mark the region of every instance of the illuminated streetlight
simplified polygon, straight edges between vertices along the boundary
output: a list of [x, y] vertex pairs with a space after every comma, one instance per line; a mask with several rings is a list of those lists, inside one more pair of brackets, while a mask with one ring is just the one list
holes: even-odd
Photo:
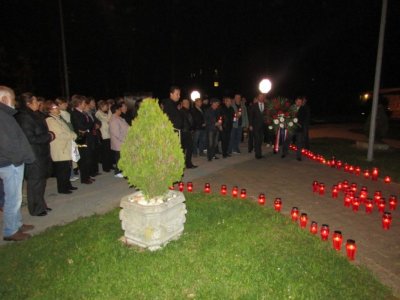
[[272, 84], [270, 80], [268, 79], [264, 79], [260, 81], [259, 85], [259, 89], [261, 92], [262, 93], [266, 94], [271, 90], [272, 86]]
[[200, 94], [199, 91], [195, 90], [193, 91], [192, 92], [190, 96], [191, 100], [194, 101], [199, 98], [200, 98]]

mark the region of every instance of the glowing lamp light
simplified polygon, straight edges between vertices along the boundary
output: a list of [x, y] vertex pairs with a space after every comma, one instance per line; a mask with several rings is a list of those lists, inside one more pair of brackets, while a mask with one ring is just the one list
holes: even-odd
[[241, 189], [240, 196], [240, 198], [245, 199], [247, 197], [247, 193], [246, 189]]
[[365, 200], [365, 209], [366, 213], [370, 214], [371, 212], [372, 214], [373, 206], [373, 202], [371, 198], [369, 198]]
[[372, 171], [371, 176], [372, 180], [377, 181], [379, 172], [378, 169], [379, 168], [374, 167]]
[[308, 220], [308, 217], [306, 213], [302, 213], [300, 217], [300, 227], [302, 228], [306, 228]]
[[191, 182], [187, 182], [187, 190], [188, 192], [192, 192], [193, 190], [193, 183]]
[[332, 198], [337, 198], [338, 196], [338, 187], [337, 185], [333, 185], [331, 194], [332, 196]]
[[261, 93], [266, 94], [271, 90], [272, 86], [272, 84], [270, 80], [268, 79], [262, 79], [259, 84], [259, 89]]
[[234, 186], [232, 189], [232, 197], [236, 198], [238, 195], [238, 186]]
[[340, 251], [342, 246], [342, 241], [343, 239], [341, 231], [334, 231], [332, 239], [333, 243], [333, 248], [338, 251]]
[[299, 211], [297, 207], [293, 207], [291, 211], [291, 217], [293, 221], [297, 221], [299, 216]]
[[360, 202], [360, 201], [358, 197], [354, 197], [352, 200], [352, 208], [353, 212], [357, 212], [359, 210]]
[[391, 183], [391, 179], [390, 176], [385, 176], [384, 179], [384, 183], [389, 184]]
[[266, 194], [260, 193], [258, 199], [259, 206], [260, 205], [265, 205], [266, 198], [265, 195]]
[[325, 187], [324, 183], [319, 183], [319, 189], [318, 187], [319, 195], [324, 195], [325, 193]]
[[215, 86], [213, 87], [219, 87], [219, 82], [218, 81], [214, 81], [213, 85]]
[[318, 192], [319, 185], [318, 181], [313, 181], [312, 185], [313, 191], [314, 193]]
[[315, 235], [316, 234], [318, 233], [318, 223], [314, 221], [312, 221], [310, 227], [310, 232]]
[[178, 188], [181, 193], [184, 189], [184, 183], [183, 182], [179, 182], [178, 184]]
[[282, 202], [281, 198], [276, 198], [274, 201], [274, 210], [278, 212], [280, 212], [282, 207]]
[[384, 230], [389, 230], [390, 228], [390, 227], [392, 220], [392, 216], [390, 212], [384, 212], [382, 216], [382, 226]]
[[385, 198], [381, 198], [379, 201], [378, 206], [378, 210], [381, 214], [382, 213], [385, 211], [386, 203]]
[[391, 195], [389, 198], [389, 209], [391, 210], [395, 210], [397, 206], [397, 197], [395, 195]]
[[324, 241], [328, 240], [330, 230], [329, 229], [329, 225], [325, 224], [324, 223], [321, 227], [320, 233], [321, 237], [322, 240]]
[[356, 242], [354, 240], [348, 239], [346, 243], [346, 248], [347, 258], [352, 261], [355, 259], [355, 254], [357, 249], [356, 244]]
[[191, 92], [190, 97], [192, 101], [194, 101], [199, 98], [201, 97], [199, 96], [201, 96], [199, 91], [195, 90]]
[[221, 184], [221, 188], [220, 191], [221, 195], [226, 195], [227, 193], [227, 187], [224, 183], [222, 186]]
[[204, 190], [205, 193], [210, 193], [211, 191], [211, 187], [209, 183], [205, 183]]

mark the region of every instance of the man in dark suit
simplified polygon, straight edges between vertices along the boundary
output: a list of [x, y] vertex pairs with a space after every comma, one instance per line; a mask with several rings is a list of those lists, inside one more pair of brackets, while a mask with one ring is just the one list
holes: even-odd
[[264, 137], [264, 133], [266, 129], [265, 121], [264, 117], [265, 115], [266, 104], [265, 106], [265, 94], [259, 93], [257, 97], [257, 101], [252, 105], [250, 109], [249, 120], [249, 130], [253, 132], [254, 141], [255, 159], [262, 159], [262, 145]]

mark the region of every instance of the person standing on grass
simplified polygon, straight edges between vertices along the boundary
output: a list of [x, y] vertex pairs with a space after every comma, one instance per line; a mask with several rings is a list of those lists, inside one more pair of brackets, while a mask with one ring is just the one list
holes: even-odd
[[121, 146], [124, 141], [127, 134], [129, 128], [128, 124], [124, 118], [120, 115], [127, 112], [127, 107], [124, 102], [120, 102], [112, 106], [111, 109], [112, 115], [109, 124], [110, 132], [111, 148], [114, 152], [116, 165], [115, 170], [115, 178], [123, 178], [123, 174], [118, 168], [118, 162], [120, 158], [120, 152]]
[[4, 202], [2, 207], [3, 211], [3, 239], [7, 241], [22, 241], [32, 236], [24, 232], [34, 228], [34, 225], [27, 225], [22, 223], [21, 209], [22, 197], [22, 187], [24, 170], [25, 164], [32, 163], [35, 161], [35, 155], [24, 133], [16, 121], [13, 116], [18, 112], [15, 109], [15, 95], [13, 90], [5, 86], [0, 86], [0, 177], [3, 184], [4, 196]]

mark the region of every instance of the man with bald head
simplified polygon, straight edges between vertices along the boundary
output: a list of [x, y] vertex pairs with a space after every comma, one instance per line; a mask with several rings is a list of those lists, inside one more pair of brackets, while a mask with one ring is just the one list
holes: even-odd
[[31, 163], [35, 161], [35, 157], [31, 147], [24, 133], [14, 118], [14, 114], [18, 112], [14, 109], [15, 103], [15, 95], [13, 90], [5, 86], [0, 86], [0, 177], [3, 182], [4, 194], [3, 217], [3, 239], [7, 241], [23, 241], [31, 236], [24, 232], [33, 229], [33, 225], [27, 225], [22, 223], [21, 209], [22, 195], [22, 186], [25, 163]]

